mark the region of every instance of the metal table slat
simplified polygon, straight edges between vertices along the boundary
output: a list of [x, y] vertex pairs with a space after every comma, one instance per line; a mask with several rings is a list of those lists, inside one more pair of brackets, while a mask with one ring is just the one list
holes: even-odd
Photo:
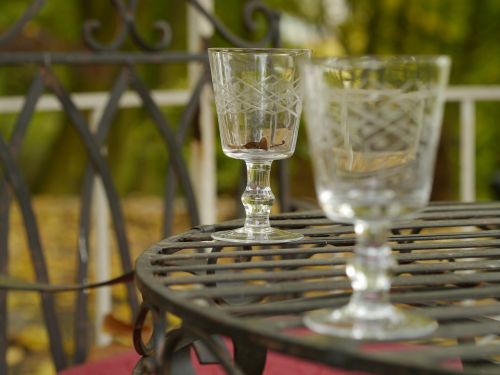
[[[327, 299], [303, 299], [303, 301], [299, 301], [284, 303], [258, 303], [233, 306], [227, 305], [219, 307], [225, 312], [242, 316], [263, 316], [281, 314], [283, 315], [290, 314], [302, 313], [307, 310], [325, 308], [341, 305], [348, 301], [348, 296], [344, 294], [342, 297], [337, 297], [334, 301]], [[453, 319], [468, 319], [476, 317], [495, 315], [500, 315], [500, 303], [493, 303], [495, 304], [466, 306], [455, 304], [453, 308], [440, 306], [436, 307], [425, 307], [422, 311], [427, 315], [436, 319], [446, 320]], [[440, 298], [441, 302], [445, 301], [445, 297], [449, 297], [448, 300], [453, 302], [453, 295], [449, 295], [445, 290]], [[418, 298], [421, 303], [426, 303], [429, 299], [422, 298], [418, 293], [412, 293], [413, 297]], [[495, 292], [485, 296], [491, 298], [500, 297], [500, 287]], [[398, 298], [393, 298], [393, 302], [398, 302]]]
[[[275, 281], [301, 279], [302, 280], [327, 277], [336, 277], [345, 275], [345, 270], [342, 268], [318, 270], [283, 270], [278, 273], [269, 272], [237, 273], [223, 273], [207, 275], [203, 274], [201, 275], [179, 276], [168, 277], [163, 280], [163, 285], [181, 285], [203, 283], [222, 283], [246, 281]], [[456, 263], [443, 262], [432, 264], [415, 264], [399, 266], [394, 269], [394, 273], [398, 274], [411, 272], [414, 273], [431, 273], [447, 271], [488, 269], [489, 270], [500, 270], [500, 260], [496, 261], [466, 262]], [[338, 264], [344, 264], [345, 262], [339, 260]]]
[[[180, 298], [190, 299], [197, 298], [225, 298], [243, 295], [254, 296], [268, 296], [284, 294], [327, 291], [349, 289], [350, 283], [348, 280], [338, 280], [333, 281], [310, 282], [304, 283], [302, 281], [290, 282], [285, 282], [277, 284], [255, 285], [240, 285], [233, 287], [223, 285], [216, 288], [198, 289], [187, 291], [183, 290], [178, 292]], [[399, 286], [409, 286], [413, 285], [432, 286], [446, 284], [472, 284], [486, 282], [500, 282], [500, 272], [491, 272], [490, 273], [464, 274], [426, 275], [395, 277], [392, 282], [393, 288]]]
[[[208, 226], [202, 226], [160, 242], [141, 255], [137, 272], [139, 286], [149, 305], [170, 306], [181, 316], [190, 317], [189, 324], [202, 323], [212, 331], [230, 332], [226, 327], [247, 331], [248, 335], [288, 353], [338, 365], [343, 362], [334, 353], [343, 352], [336, 340], [321, 340], [296, 337], [292, 330], [303, 329], [301, 314], [314, 309], [336, 307], [346, 304], [350, 295], [350, 286], [343, 267], [355, 246], [351, 225], [333, 223], [323, 217], [320, 211], [281, 214], [273, 217], [272, 224], [282, 228], [293, 228], [305, 235], [305, 239], [296, 243], [272, 245], [256, 244], [244, 245], [214, 241], [209, 237], [212, 232], [241, 225], [239, 220]], [[408, 369], [423, 374], [455, 373], [452, 369], [444, 369], [435, 361], [462, 358], [465, 373], [494, 373], [496, 356], [500, 355], [500, 344], [494, 340], [477, 346], [473, 340], [500, 335], [500, 322], [489, 318], [500, 315], [500, 202], [486, 203], [435, 203], [413, 219], [395, 223], [390, 242], [399, 265], [395, 268], [391, 296], [393, 303], [416, 306], [422, 312], [439, 320], [440, 328], [430, 337], [407, 343], [418, 347], [414, 354], [390, 353], [359, 353], [359, 362], [349, 362], [348, 368], [361, 369], [372, 360], [375, 368], [403, 374]]]
[[[343, 256], [335, 259], [305, 259], [280, 261], [246, 261], [245, 263], [225, 264], [221, 264], [187, 263], [182, 266], [153, 266], [152, 270], [155, 275], [159, 276], [174, 272], [192, 272], [224, 270], [261, 269], [280, 267], [303, 267], [343, 265], [347, 261]], [[426, 260], [449, 260], [470, 261], [482, 258], [498, 258], [500, 255], [500, 249], [490, 248], [477, 250], [474, 246], [467, 246], [468, 250], [449, 252], [447, 251], [430, 253], [395, 254], [395, 259], [402, 263], [412, 262]], [[427, 263], [415, 263], [413, 266], [416, 271], [420, 271], [421, 268], [431, 270], [433, 266]], [[470, 262], [471, 269], [475, 269], [479, 267], [486, 268], [484, 263]], [[395, 267], [395, 271], [400, 273], [407, 272], [406, 266]], [[452, 269], [459, 266], [449, 265], [445, 267], [443, 262], [433, 265], [438, 266]], [[492, 268], [496, 265], [496, 261], [491, 261]]]
[[[174, 260], [178, 257], [182, 258], [185, 254], [170, 253], [170, 249], [177, 252], [183, 249], [198, 250], [202, 250], [208, 248], [220, 250], [226, 246], [231, 246], [233, 249], [242, 248], [242, 245], [225, 243], [220, 241], [212, 241], [209, 239], [203, 242], [194, 242], [190, 241], [192, 237], [199, 230], [193, 230], [183, 235], [172, 237], [170, 241], [167, 240], [161, 241], [155, 246], [160, 250], [156, 253], [150, 254], [151, 258], [157, 260], [165, 259], [165, 258]], [[500, 230], [492, 229], [485, 229], [478, 232], [474, 232], [468, 231], [466, 232], [456, 229], [452, 232], [425, 234], [418, 232], [407, 235], [397, 234], [393, 234], [390, 238], [394, 241], [402, 242], [409, 241], [424, 241], [435, 240], [477, 238], [500, 237]], [[338, 238], [330, 238], [328, 244], [333, 245], [345, 242], [345, 236]], [[273, 250], [298, 250], [297, 248], [287, 247], [285, 243], [279, 247], [281, 248]], [[210, 253], [203, 253], [205, 255], [210, 257]], [[351, 240], [353, 240], [352, 232], [348, 232], [351, 234]], [[264, 248], [258, 250], [266, 251]], [[314, 243], [306, 240], [308, 243]], [[233, 250], [236, 252], [239, 250]]]
[[[329, 254], [334, 253], [340, 253], [354, 250], [352, 246], [342, 246], [340, 247], [315, 247], [302, 249], [290, 248], [266, 250], [262, 249], [252, 250], [237, 250], [229, 252], [194, 252], [177, 254], [169, 256], [165, 255], [156, 256], [151, 259], [153, 265], [165, 265], [184, 260], [224, 258], [229, 258], [259, 256], [272, 256], [285, 255], [289, 256], [294, 254], [301, 255]], [[472, 241], [464, 242], [420, 243], [416, 243], [417, 240], [404, 237], [399, 241], [413, 241], [415, 242], [392, 245], [393, 250], [399, 251], [420, 250], [454, 249], [459, 248], [488, 247], [496, 246], [500, 245], [500, 240], [472, 240], [472, 237], [466, 237]], [[439, 240], [450, 240], [454, 238], [440, 237]], [[428, 241], [435, 238], [427, 236], [423, 241]], [[500, 237], [500, 232], [494, 230], [495, 236]], [[393, 236], [392, 241], [399, 240]]]

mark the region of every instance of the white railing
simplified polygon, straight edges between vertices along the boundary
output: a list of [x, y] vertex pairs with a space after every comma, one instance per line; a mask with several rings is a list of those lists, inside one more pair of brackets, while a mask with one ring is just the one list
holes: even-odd
[[[475, 197], [475, 170], [476, 138], [475, 134], [476, 110], [475, 112], [476, 102], [483, 101], [500, 101], [500, 86], [452, 86], [447, 91], [446, 98], [447, 102], [458, 102], [460, 110], [460, 200], [465, 201], [473, 201]], [[197, 185], [210, 185], [208, 192], [211, 196], [207, 197], [207, 190], [197, 193], [201, 205], [200, 212], [203, 222], [207, 223], [215, 219], [214, 208], [215, 182], [213, 178], [215, 165], [210, 165], [200, 168], [195, 164], [200, 163], [206, 164], [207, 160], [215, 160], [204, 155], [198, 160], [194, 160], [192, 167], [197, 171], [191, 175], [198, 180], [206, 183]], [[95, 127], [107, 101], [108, 93], [82, 93], [71, 96], [79, 109], [91, 111], [91, 127]], [[186, 103], [190, 95], [189, 90], [164, 90], [152, 92], [153, 99], [159, 106], [182, 105]], [[17, 95], [16, 97], [0, 97], [0, 114], [20, 112], [25, 98]], [[43, 95], [38, 102], [36, 109], [41, 112], [63, 111], [59, 102], [53, 95]], [[143, 104], [137, 94], [133, 92], [127, 92], [122, 97], [119, 104], [120, 108], [130, 108], [139, 107]], [[203, 116], [210, 127], [214, 127], [213, 119]], [[203, 202], [213, 202], [204, 207]], [[203, 175], [204, 171], [210, 171], [207, 176]], [[210, 132], [210, 137], [213, 144], [213, 134]], [[212, 153], [214, 147], [209, 147]], [[202, 124], [203, 129], [208, 127]]]
[[[213, 136], [203, 140], [197, 145], [192, 146], [198, 150], [190, 164], [201, 166], [192, 174], [193, 186], [203, 185], [205, 189], [194, 189], [200, 213], [200, 220], [203, 225], [215, 222], [216, 218], [216, 205], [214, 196], [216, 191], [215, 157], [206, 157], [207, 150], [213, 153], [214, 143]], [[107, 199], [100, 179], [96, 179], [94, 190], [92, 206], [94, 241], [93, 249], [96, 261], [94, 265], [96, 281], [108, 280], [111, 276], [111, 259], [109, 234], [108, 230], [110, 218]], [[96, 131], [98, 123], [104, 111], [109, 98], [109, 93], [80, 93], [71, 95], [76, 107], [81, 110], [90, 111], [89, 124], [91, 131]], [[111, 336], [103, 331], [102, 325], [107, 314], [111, 313], [111, 291], [109, 287], [103, 287], [96, 290], [95, 332], [96, 344], [101, 347], [111, 343]], [[152, 91], [152, 97], [156, 104], [161, 107], [180, 105], [185, 105], [188, 101], [191, 94], [189, 90], [165, 90], [161, 91]], [[11, 97], [0, 97], [0, 114], [15, 114], [21, 111], [25, 98], [21, 96], [13, 96]], [[62, 105], [54, 95], [47, 94], [40, 97], [36, 105], [36, 112], [59, 112], [63, 111]], [[142, 106], [142, 102], [139, 96], [134, 92], [125, 92], [119, 100], [119, 108], [137, 108]], [[211, 106], [212, 99], [204, 93], [200, 100], [200, 118], [206, 118], [207, 107]], [[205, 194], [210, 193], [210, 199], [206, 199], [201, 195]], [[202, 135], [213, 132], [201, 131]], [[211, 146], [204, 145], [210, 140]], [[210, 122], [204, 126], [210, 126]]]
[[[447, 102], [458, 102], [460, 109], [460, 200], [472, 202], [475, 198], [475, 154], [476, 150], [475, 125], [475, 106], [477, 101], [500, 101], [500, 86], [452, 86], [447, 90], [446, 98]], [[192, 155], [196, 155], [191, 162], [193, 186], [204, 187], [195, 190], [199, 206], [201, 223], [214, 223], [217, 217], [214, 138], [215, 126], [213, 117], [211, 92], [208, 88], [201, 98], [202, 140], [200, 144], [193, 146]], [[96, 259], [96, 278], [101, 281], [110, 277], [109, 233], [107, 232], [109, 216], [105, 194], [98, 181], [95, 186], [94, 203], [94, 226]], [[72, 98], [79, 109], [90, 111], [90, 127], [95, 130], [108, 99], [108, 93], [73, 93]], [[98, 345], [106, 345], [111, 339], [102, 332], [101, 325], [105, 315], [111, 311], [111, 296], [108, 288], [101, 288], [96, 295], [96, 339]], [[152, 92], [153, 99], [160, 106], [185, 105], [189, 99], [190, 95], [189, 90], [164, 90]], [[24, 96], [0, 97], [0, 114], [19, 113], [24, 102]], [[36, 108], [37, 112], [51, 112], [64, 110], [58, 100], [52, 95], [43, 95], [37, 102]], [[143, 103], [135, 92], [127, 92], [121, 98], [119, 104], [120, 108], [138, 108]]]
[[[212, 107], [213, 99], [211, 90], [206, 84], [200, 96], [199, 109], [201, 142], [191, 142], [191, 178], [198, 205], [201, 224], [215, 223], [217, 216], [215, 138], [215, 131], [214, 118]], [[95, 268], [97, 281], [109, 279], [110, 275], [110, 259], [108, 226], [109, 216], [106, 196], [99, 178], [94, 185], [93, 205], [96, 263]], [[192, 7], [188, 7], [187, 21], [188, 25], [188, 48], [190, 52], [197, 52], [205, 48], [204, 41], [209, 39], [214, 32], [212, 24]], [[109, 93], [83, 93], [71, 95], [78, 109], [90, 111], [90, 129], [94, 132], [102, 115], [109, 97]], [[96, 296], [95, 329], [96, 344], [101, 347], [111, 343], [111, 337], [103, 332], [102, 325], [106, 315], [111, 312], [111, 291], [109, 287], [97, 289]], [[186, 105], [190, 97], [190, 88], [183, 90], [152, 91], [152, 96], [158, 106]], [[20, 113], [25, 97], [17, 97], [0, 97], [0, 114], [13, 113]], [[56, 98], [52, 95], [44, 95], [37, 102], [36, 110], [40, 112], [62, 111], [62, 107]], [[139, 107], [143, 104], [137, 94], [133, 92], [127, 92], [121, 98], [119, 104], [120, 108], [128, 108]], [[190, 87], [194, 85], [202, 72], [198, 64], [193, 63], [189, 65], [188, 77]], [[200, 5], [209, 13], [213, 13], [214, 7], [214, 0], [199, 0]]]
[[460, 145], [459, 149], [460, 161], [460, 199], [463, 201], [474, 201], [476, 197], [476, 170], [475, 166], [476, 156], [476, 115], [475, 106], [477, 101], [500, 101], [500, 86], [481, 86], [465, 85], [463, 86], [452, 86], [447, 91], [446, 100], [449, 102], [458, 102], [460, 109]]

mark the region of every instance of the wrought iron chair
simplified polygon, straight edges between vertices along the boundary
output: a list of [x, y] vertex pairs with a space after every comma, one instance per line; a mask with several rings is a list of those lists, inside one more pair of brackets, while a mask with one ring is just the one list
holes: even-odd
[[[204, 39], [200, 52], [172, 51], [170, 25], [162, 20], [154, 25], [162, 33], [160, 40], [155, 43], [147, 42], [137, 30], [136, 22], [137, 0], [111, 0], [121, 27], [114, 40], [106, 44], [98, 40], [96, 33], [100, 27], [100, 20], [86, 20], [83, 26], [83, 37], [87, 48], [76, 52], [32, 51], [14, 51], [13, 46], [26, 24], [36, 16], [48, 0], [33, 0], [23, 15], [6, 30], [0, 33], [0, 66], [34, 67], [33, 77], [9, 137], [0, 136], [0, 168], [3, 172], [0, 184], [0, 374], [8, 373], [6, 358], [9, 343], [7, 298], [9, 293], [39, 292], [44, 322], [48, 334], [52, 359], [57, 370], [85, 361], [89, 350], [89, 314], [87, 310], [89, 289], [125, 282], [128, 302], [135, 317], [140, 312], [133, 281], [133, 265], [121, 200], [111, 173], [105, 151], [111, 126], [117, 115], [120, 99], [127, 90], [134, 91], [140, 99], [143, 108], [155, 125], [169, 155], [169, 167], [165, 182], [163, 213], [164, 217], [163, 236], [170, 233], [174, 216], [173, 203], [178, 187], [183, 191], [191, 225], [199, 225], [199, 215], [192, 184], [181, 149], [187, 142], [188, 130], [197, 126], [200, 93], [210, 79], [204, 47], [214, 45], [211, 38]], [[68, 125], [76, 131], [88, 157], [88, 164], [83, 175], [80, 202], [78, 242], [75, 247], [76, 265], [74, 285], [51, 285], [46, 259], [50, 257], [51, 246], [43, 246], [38, 224], [45, 219], [37, 215], [33, 207], [31, 188], [19, 160], [19, 153], [40, 98], [44, 92], [51, 92], [56, 98], [68, 119]], [[93, 187], [96, 178], [101, 179], [109, 206], [114, 235], [121, 264], [121, 276], [100, 283], [89, 283], [89, 244]], [[150, 89], [136, 67], [163, 64], [186, 64], [194, 62], [199, 64], [201, 72], [176, 127], [168, 120], [155, 100]], [[88, 121], [55, 67], [63, 66], [69, 69], [82, 65], [89, 66], [106, 65], [119, 67], [103, 111], [97, 122], [97, 129], [92, 133]], [[267, 33], [256, 42], [240, 38], [229, 30], [197, 0], [184, 0], [177, 3], [191, 7], [203, 17], [228, 44], [236, 46], [279, 46], [279, 14], [269, 9], [257, 1], [247, 2], [244, 9], [244, 21], [251, 31], [257, 26], [253, 18], [258, 13], [266, 20]], [[17, 203], [22, 219], [36, 282], [17, 280], [9, 276], [9, 251], [10, 218], [13, 203]], [[74, 320], [72, 354], [65, 349], [66, 333], [62, 330], [54, 293], [74, 291]], [[285, 210], [290, 206], [286, 180], [286, 165], [282, 162], [279, 171], [281, 209]], [[124, 45], [134, 43], [134, 51], [125, 50]]]

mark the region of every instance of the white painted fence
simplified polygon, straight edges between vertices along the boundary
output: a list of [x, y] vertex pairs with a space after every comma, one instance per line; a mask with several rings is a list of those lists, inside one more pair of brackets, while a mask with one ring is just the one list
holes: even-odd
[[[204, 189], [194, 189], [200, 212], [200, 220], [203, 225], [215, 222], [216, 218], [216, 188], [214, 139], [213, 120], [209, 121], [205, 121], [201, 134], [206, 136], [200, 143], [193, 146], [197, 151], [191, 165], [198, 166], [196, 173], [192, 173], [193, 186], [204, 186]], [[111, 276], [111, 262], [110, 243], [108, 230], [110, 218], [107, 199], [100, 179], [96, 179], [92, 203], [93, 229], [95, 236], [95, 242], [92, 247], [94, 255], [96, 281], [108, 280]], [[92, 131], [96, 131], [98, 122], [102, 115], [108, 100], [109, 93], [82, 93], [71, 95], [77, 109], [90, 111], [89, 124]], [[102, 325], [107, 314], [111, 313], [111, 291], [109, 287], [101, 287], [96, 292], [95, 335], [97, 346], [104, 346], [111, 343], [111, 336], [103, 332]], [[186, 105], [190, 97], [190, 90], [166, 90], [162, 91], [152, 91], [152, 97], [158, 106]], [[0, 97], [0, 114], [15, 114], [21, 111], [24, 100], [23, 96], [13, 96], [11, 97]], [[51, 95], [44, 95], [37, 101], [36, 112], [62, 112], [63, 108], [55, 96]], [[134, 92], [126, 92], [119, 101], [119, 108], [136, 108], [142, 106], [142, 102], [139, 96]], [[211, 109], [212, 101], [209, 90], [205, 89], [200, 99], [200, 117], [205, 119], [212, 114]], [[207, 152], [211, 152], [212, 156], [207, 156]]]
[[[192, 142], [191, 153], [191, 177], [198, 206], [201, 224], [207, 224], [215, 222], [217, 217], [216, 188], [215, 143], [215, 131], [211, 89], [205, 86], [200, 97], [200, 126], [201, 142]], [[109, 235], [108, 230], [109, 216], [107, 201], [101, 182], [98, 178], [94, 188], [93, 202], [94, 228], [96, 235], [95, 251], [96, 255], [96, 281], [102, 281], [110, 278], [110, 266]], [[205, 48], [204, 41], [209, 39], [214, 32], [213, 25], [192, 7], [188, 7], [187, 19], [188, 41], [188, 48], [190, 52], [198, 52]], [[111, 292], [109, 287], [98, 288], [96, 293], [95, 330], [96, 344], [100, 346], [108, 345], [111, 341], [111, 337], [102, 331], [102, 324], [106, 315], [111, 312]], [[71, 95], [78, 109], [91, 111], [90, 122], [91, 130], [95, 131], [98, 121], [104, 110], [109, 94], [105, 93], [83, 93]], [[190, 88], [183, 90], [152, 91], [152, 95], [155, 102], [160, 106], [181, 105], [186, 104], [190, 96]], [[0, 113], [19, 113], [25, 98], [22, 97], [0, 97]], [[62, 107], [55, 97], [51, 95], [44, 95], [38, 100], [36, 109], [41, 112], [62, 111]], [[121, 108], [130, 108], [142, 106], [141, 100], [135, 92], [128, 92], [121, 97], [119, 104]], [[195, 63], [191, 63], [188, 72], [190, 87], [195, 84], [201, 72], [200, 67]], [[198, 0], [199, 4], [209, 13], [213, 13], [214, 7], [214, 0]]]
[[[447, 91], [446, 98], [447, 102], [458, 102], [460, 109], [460, 197], [462, 201], [473, 201], [475, 197], [475, 158], [476, 148], [475, 125], [476, 120], [475, 109], [476, 103], [480, 101], [500, 101], [500, 86], [469, 86], [452, 86]], [[199, 206], [201, 223], [206, 224], [215, 222], [217, 217], [216, 191], [215, 140], [215, 124], [212, 109], [212, 91], [207, 87], [200, 99], [201, 117], [202, 121], [201, 128], [202, 141], [192, 147], [193, 158], [191, 162], [193, 185], [198, 187], [195, 192]], [[94, 202], [94, 232], [96, 236], [95, 250], [96, 254], [96, 280], [104, 280], [110, 277], [109, 233], [107, 232], [109, 216], [105, 194], [98, 180], [95, 187]], [[71, 95], [78, 109], [91, 111], [90, 126], [94, 130], [107, 102], [109, 93], [82, 93]], [[97, 293], [96, 330], [97, 345], [105, 345], [110, 342], [110, 337], [102, 332], [102, 321], [111, 309], [111, 296], [109, 288], [100, 288]], [[152, 92], [153, 99], [159, 106], [184, 105], [189, 99], [191, 91], [187, 90], [165, 90]], [[0, 114], [20, 113], [24, 100], [24, 96], [0, 97]], [[37, 103], [36, 110], [42, 112], [63, 111], [59, 101], [52, 95], [43, 95]], [[143, 104], [135, 92], [127, 92], [121, 98], [119, 104], [120, 108], [132, 108], [139, 107]], [[198, 74], [194, 66], [189, 74], [195, 77]]]
[[449, 102], [458, 102], [460, 110], [460, 145], [459, 149], [460, 159], [460, 199], [463, 201], [474, 201], [476, 197], [476, 170], [475, 166], [476, 152], [476, 102], [483, 101], [500, 101], [500, 86], [480, 86], [467, 85], [463, 86], [452, 86], [447, 90], [446, 99]]
[[[468, 86], [452, 86], [447, 90], [446, 97], [447, 102], [458, 102], [460, 110], [460, 195], [461, 201], [473, 201], [475, 197], [475, 154], [476, 148], [475, 141], [476, 103], [482, 101], [500, 101], [500, 86]], [[192, 165], [198, 172], [192, 174], [193, 178], [205, 183], [196, 185], [210, 185], [211, 189], [198, 193], [200, 208], [200, 214], [204, 223], [209, 223], [215, 219], [214, 211], [216, 207], [215, 201], [214, 158], [204, 153], [199, 155], [199, 160], [194, 160]], [[108, 93], [82, 93], [71, 96], [79, 109], [91, 111], [91, 127], [95, 127], [97, 120], [104, 109], [108, 97]], [[182, 105], [186, 103], [190, 95], [189, 90], [164, 90], [162, 91], [153, 91], [152, 95], [155, 101], [159, 106]], [[203, 95], [203, 106], [205, 110], [203, 115], [202, 134], [207, 134], [211, 144], [204, 144], [205, 149], [210, 150], [210, 155], [215, 152], [213, 145], [214, 141], [213, 134], [215, 126], [212, 113], [210, 102], [211, 95], [209, 90], [205, 90], [209, 92]], [[0, 113], [19, 113], [25, 97], [18, 96], [16, 97], [0, 97]], [[36, 109], [40, 112], [62, 111], [62, 107], [56, 98], [51, 95], [43, 95], [38, 102]], [[135, 92], [127, 92], [122, 97], [119, 104], [121, 108], [132, 108], [142, 106], [141, 100]], [[202, 163], [206, 167], [200, 168], [198, 163]], [[214, 164], [207, 166], [206, 162]], [[206, 202], [212, 202], [205, 207]]]

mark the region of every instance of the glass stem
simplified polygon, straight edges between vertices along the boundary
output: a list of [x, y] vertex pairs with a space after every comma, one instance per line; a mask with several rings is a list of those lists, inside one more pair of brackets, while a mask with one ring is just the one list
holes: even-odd
[[383, 318], [391, 314], [392, 306], [389, 301], [389, 293], [391, 285], [391, 269], [395, 266], [395, 262], [391, 254], [391, 249], [387, 243], [387, 239], [390, 223], [385, 221], [379, 222], [356, 221], [355, 226], [355, 231], [357, 240], [354, 254], [347, 265], [346, 272], [351, 281], [353, 292], [348, 308], [353, 315], [357, 318], [370, 320]]
[[247, 185], [241, 199], [246, 212], [245, 229], [254, 232], [262, 232], [270, 229], [269, 215], [275, 198], [270, 187], [270, 173], [272, 161], [254, 162], [246, 161], [247, 173]]

